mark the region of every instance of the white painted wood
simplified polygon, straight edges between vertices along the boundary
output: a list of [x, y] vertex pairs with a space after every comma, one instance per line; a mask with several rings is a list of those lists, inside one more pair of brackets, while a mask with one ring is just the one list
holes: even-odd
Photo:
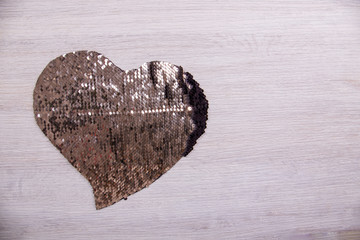
[[[159, 0], [137, 1], [74, 1], [66, 0], [48, 1], [34, 0], [22, 1], [0, 0], [0, 236], [4, 239], [344, 239], [360, 239], [360, 2], [356, 0], [298, 1], [234, 1], [200, 0], [172, 1]], [[182, 65], [186, 71], [191, 72], [205, 91], [210, 104], [207, 132], [199, 141], [192, 153], [148, 188], [110, 207], [96, 212], [90, 185], [47, 140], [34, 121], [32, 107], [32, 92], [38, 76], [49, 61], [66, 52], [85, 49], [99, 51], [123, 69], [137, 68], [146, 61], [161, 60]]]

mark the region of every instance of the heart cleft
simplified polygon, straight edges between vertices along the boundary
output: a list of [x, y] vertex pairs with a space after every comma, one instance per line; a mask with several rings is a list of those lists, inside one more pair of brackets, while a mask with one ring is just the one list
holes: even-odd
[[90, 183], [93, 189], [96, 208], [100, 209], [111, 205], [148, 186], [166, 172], [179, 161], [181, 157], [189, 154], [199, 137], [204, 133], [206, 126], [208, 103], [202, 89], [189, 72], [184, 72], [182, 67], [165, 62], [155, 61], [146, 63], [137, 69], [123, 71], [107, 58], [99, 53], [92, 51], [78, 51], [63, 55], [51, 61], [45, 68], [38, 78], [33, 95], [34, 100], [33, 105], [36, 121], [39, 127], [52, 143], [64, 156]]

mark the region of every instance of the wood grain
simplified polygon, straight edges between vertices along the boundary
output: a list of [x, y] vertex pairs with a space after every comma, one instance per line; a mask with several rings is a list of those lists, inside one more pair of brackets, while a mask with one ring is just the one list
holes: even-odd
[[[172, 1], [159, 0], [137, 1], [72, 1], [68, 0], [46, 1], [35, 0], [23, 1], [1, 0], [0, 6], [0, 238], [5, 239], [341, 239], [360, 239], [360, 2], [356, 0], [288, 1], [236, 1], [199, 0]], [[123, 69], [133, 69], [148, 61], [161, 60], [181, 65], [194, 76], [206, 93], [210, 106], [207, 132], [199, 140], [193, 152], [148, 188], [110, 207], [96, 212], [90, 185], [51, 144], [36, 125], [32, 107], [32, 93], [38, 76], [49, 61], [64, 53], [83, 49], [101, 52]]]

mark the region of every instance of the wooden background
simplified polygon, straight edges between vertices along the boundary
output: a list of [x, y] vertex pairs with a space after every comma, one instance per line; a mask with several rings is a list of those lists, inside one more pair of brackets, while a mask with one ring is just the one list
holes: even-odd
[[[360, 239], [360, 0], [297, 1], [237, 1], [199, 0], [171, 1], [160, 0], [92, 1], [0, 0], [0, 235], [1, 239], [235, 239], [293, 239], [297, 240], [318, 239]], [[37, 78], [48, 62], [62, 54], [78, 50], [94, 50], [102, 53], [123, 69], [133, 69], [150, 60], [161, 60], [184, 66], [185, 70], [191, 72], [204, 90], [210, 103], [208, 127], [205, 135], [200, 138], [193, 152], [148, 188], [110, 207], [96, 212], [90, 185], [49, 142], [35, 123], [32, 106], [32, 92]]]

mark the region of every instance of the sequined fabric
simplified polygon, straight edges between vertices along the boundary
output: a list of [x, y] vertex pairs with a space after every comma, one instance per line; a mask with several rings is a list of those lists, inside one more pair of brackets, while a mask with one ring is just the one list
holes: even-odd
[[36, 122], [43, 132], [68, 160], [91, 184], [95, 198], [95, 203], [97, 210], [106, 207], [148, 186], [173, 166], [182, 156], [186, 156], [192, 149], [200, 135], [204, 133], [206, 125], [208, 104], [202, 90], [189, 73], [183, 71], [182, 67], [176, 66], [169, 63], [156, 61], [143, 64], [140, 68], [124, 72], [108, 59], [99, 53], [91, 51], [79, 51], [62, 55], [49, 63], [39, 77], [34, 90], [34, 110]]

